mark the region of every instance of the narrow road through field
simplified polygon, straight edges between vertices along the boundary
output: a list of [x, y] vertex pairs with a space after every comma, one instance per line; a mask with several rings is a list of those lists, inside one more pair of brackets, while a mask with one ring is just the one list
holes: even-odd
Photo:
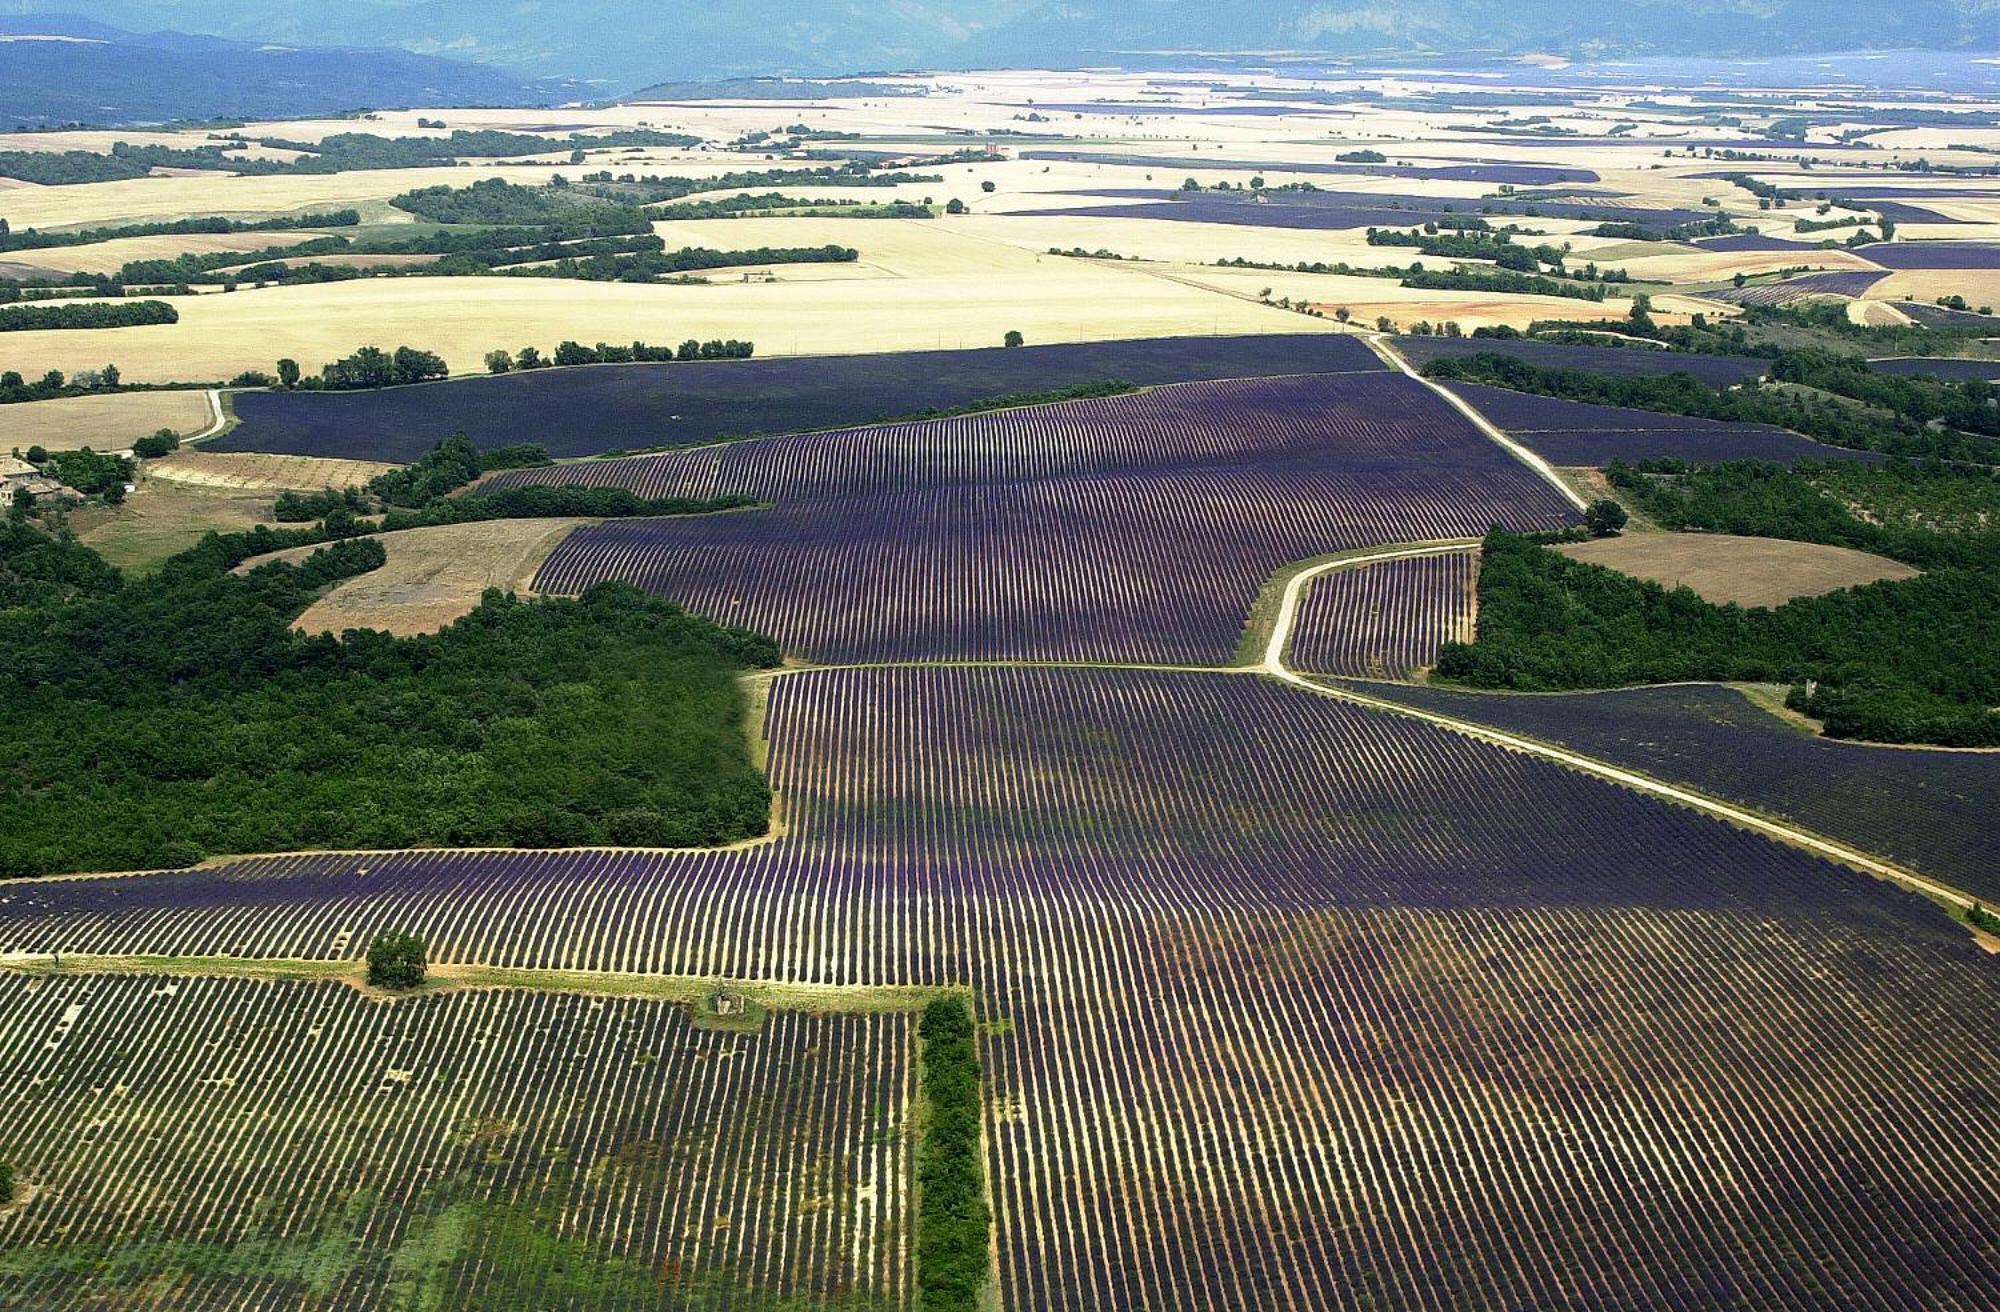
[[189, 443], [201, 441], [219, 434], [228, 424], [229, 416], [225, 407], [220, 389], [207, 389], [206, 394], [214, 419], [207, 429], [186, 439]]
[[1437, 394], [1472, 423], [1483, 434], [1501, 446], [1558, 490], [1579, 511], [1587, 509], [1587, 503], [1582, 496], [1566, 483], [1543, 458], [1518, 442], [1488, 420], [1470, 404], [1443, 386], [1424, 376], [1396, 351], [1386, 334], [1373, 333], [1364, 336], [1370, 347], [1390, 365]]
[[1369, 696], [1355, 690], [1309, 678], [1284, 663], [1301, 602], [1310, 583], [1323, 574], [1370, 563], [1438, 554], [1463, 548], [1426, 546], [1391, 548], [1369, 555], [1331, 562], [1299, 572], [1287, 583], [1261, 666], [1262, 673], [1307, 692], [1375, 710], [1421, 720], [1503, 747], [1536, 756], [1641, 792], [1668, 800], [1794, 845], [1961, 908], [1973, 906], [1975, 899], [1963, 892], [1804, 829], [1759, 815], [1750, 811], [1575, 752], [1448, 715]]

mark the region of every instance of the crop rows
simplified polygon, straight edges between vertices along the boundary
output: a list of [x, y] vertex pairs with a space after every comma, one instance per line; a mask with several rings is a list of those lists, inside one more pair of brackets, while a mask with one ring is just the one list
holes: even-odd
[[2000, 381], [2000, 360], [1957, 359], [1922, 357], [1904, 357], [1872, 360], [1868, 363], [1872, 369], [1882, 372], [1909, 375], [1926, 375], [1957, 381], [1975, 380]]
[[1734, 690], [1714, 687], [1665, 687], [1582, 694], [1521, 696], [1417, 687], [1398, 689], [1372, 687], [1369, 692], [1550, 741], [1792, 821], [1922, 871], [2000, 904], [2000, 872], [1992, 860], [1992, 799], [2000, 794], [2000, 753], [1882, 747], [1801, 734]]
[[1845, 459], [1880, 464], [1885, 458], [1880, 454], [1834, 447], [1775, 426], [1729, 422], [1586, 403], [1470, 383], [1454, 383], [1450, 386], [1486, 417], [1557, 466], [1603, 466], [1615, 459], [1677, 458], [1703, 463], [1750, 459], [1787, 463], [1802, 460]]
[[1574, 369], [1621, 377], [1650, 377], [1686, 372], [1712, 387], [1726, 388], [1763, 375], [1769, 369], [1769, 362], [1751, 357], [1701, 355], [1645, 348], [1600, 347], [1525, 339], [1501, 339], [1468, 337], [1406, 336], [1395, 339], [1395, 349], [1419, 368], [1437, 358], [1453, 358], [1482, 353], [1494, 353], [1519, 359], [1540, 368]]
[[1327, 332], [1145, 339], [1008, 348], [562, 368], [363, 392], [248, 391], [234, 397], [240, 426], [204, 445], [204, 450], [277, 452], [408, 462], [452, 432], [464, 432], [483, 447], [533, 440], [564, 457], [872, 422], [1001, 396], [1114, 379], [1140, 384], [1382, 368], [1380, 361], [1358, 339]]
[[764, 1305], [782, 1298], [886, 1310], [909, 1306], [908, 1160], [902, 1123], [912, 1075], [907, 1017], [772, 1015], [754, 1035], [696, 1029], [673, 1004], [516, 992], [473, 992], [373, 1004], [346, 986], [153, 976], [58, 976], [42, 981], [0, 976], [0, 1067], [7, 1075], [5, 1150], [36, 1198], [0, 1221], [0, 1301], [18, 1307], [281, 1308], [445, 1307], [575, 1309]]
[[1966, 937], [1920, 900], [1703, 817], [1426, 725], [1333, 703], [1250, 675], [936, 667], [781, 675], [769, 706], [772, 762], [791, 832], [762, 848], [698, 854], [584, 853], [304, 857], [140, 878], [17, 885], [0, 905], [0, 950], [203, 951], [335, 956], [384, 923], [422, 929], [442, 957], [827, 983], [968, 982], [978, 990], [1004, 1307], [1860, 1309], [2000, 1307], [1999, 1190], [1983, 1125], [2000, 1072], [2000, 974]]
[[1709, 299], [1754, 306], [1782, 306], [1805, 298], [1827, 296], [1852, 298], [1864, 296], [1875, 284], [1889, 275], [1885, 272], [1848, 270], [1803, 275], [1768, 284], [1756, 284], [1704, 293]]
[[2000, 242], [1877, 242], [1860, 252], [1863, 259], [1886, 268], [2000, 268]]
[[1539, 217], [1584, 219], [1666, 226], [1712, 220], [1712, 212], [1622, 205], [1614, 195], [1596, 201], [1588, 192], [1578, 201], [1520, 201], [1498, 196], [1457, 200], [1437, 194], [1375, 192], [1321, 188], [1310, 191], [1264, 193], [1261, 201], [1239, 192], [1189, 193], [1157, 187], [1153, 188], [1102, 188], [1071, 190], [1058, 194], [1128, 201], [1148, 200], [1235, 206], [1246, 209], [1280, 208], [1321, 208], [1345, 211], [1372, 211], [1381, 214], [1376, 226], [1409, 228], [1430, 220], [1477, 215], [1499, 222], [1531, 212]]
[[1245, 617], [1266, 578], [1289, 561], [1377, 543], [1478, 536], [1495, 522], [1535, 529], [1568, 523], [1572, 512], [1554, 492], [1423, 387], [1386, 370], [1365, 373], [1183, 385], [1146, 394], [932, 422], [789, 437], [644, 458], [509, 472], [496, 483], [569, 482], [626, 486], [647, 496], [745, 494], [776, 502], [772, 509], [697, 518], [615, 521], [574, 533], [553, 552], [534, 582], [543, 591], [576, 592], [606, 578], [630, 581], [716, 619], [769, 632], [787, 649], [820, 660], [1015, 658], [1224, 663], [1233, 657]]
[[1331, 572], [1313, 582], [1297, 615], [1288, 665], [1303, 672], [1400, 679], [1435, 663], [1440, 645], [1448, 640], [1471, 641], [1478, 563], [1476, 553], [1461, 552], [1384, 562]]

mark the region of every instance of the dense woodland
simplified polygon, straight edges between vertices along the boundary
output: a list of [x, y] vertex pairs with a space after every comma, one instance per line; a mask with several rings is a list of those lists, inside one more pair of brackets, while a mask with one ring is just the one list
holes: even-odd
[[1742, 680], [1791, 684], [1790, 705], [1823, 720], [1830, 736], [1962, 746], [2000, 746], [2000, 570], [2000, 483], [1987, 471], [1941, 466], [1872, 468], [1841, 461], [1792, 469], [1755, 461], [1703, 468], [1655, 461], [1645, 466], [1613, 466], [1612, 479], [1621, 494], [1664, 527], [1795, 539], [1870, 550], [1923, 567], [1923, 575], [1799, 599], [1769, 610], [1712, 605], [1685, 589], [1673, 590], [1548, 551], [1532, 539], [1495, 531], [1483, 548], [1477, 642], [1445, 645], [1437, 667], [1440, 677], [1477, 686], [1545, 690], [1696, 680]]
[[764, 831], [769, 793], [748, 757], [736, 671], [777, 660], [769, 640], [714, 625], [623, 585], [601, 584], [580, 600], [523, 602], [492, 592], [474, 613], [437, 635], [400, 639], [377, 633], [305, 636], [290, 625], [324, 587], [382, 563], [380, 543], [365, 538], [336, 541], [298, 565], [275, 562], [232, 575], [241, 545], [212, 540], [147, 578], [118, 585], [77, 546], [16, 525], [0, 541], [0, 577], [25, 608], [0, 612], [0, 661], [11, 673], [0, 806], [0, 873], [11, 875], [188, 864], [212, 853], [424, 845], [695, 845], [731, 841]]
[[105, 302], [46, 305], [15, 305], [0, 307], [0, 332], [69, 329], [93, 329], [178, 323], [179, 313], [170, 303], [156, 300]]

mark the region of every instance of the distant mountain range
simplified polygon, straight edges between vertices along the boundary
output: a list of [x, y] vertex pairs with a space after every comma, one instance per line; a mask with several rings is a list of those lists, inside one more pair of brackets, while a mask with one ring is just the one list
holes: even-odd
[[[0, 0], [0, 13], [75, 10], [133, 29], [191, 28], [248, 41], [381, 47], [482, 62], [519, 76], [585, 79], [607, 94], [662, 81], [903, 68], [1068, 66], [1191, 51], [1289, 51], [1331, 55], [1543, 52], [1579, 56], [1762, 56], [1846, 50], [2000, 48], [2000, 0], [1896, 0], [1895, 4], [1839, 3], [1835, 0], [1611, 0], [1586, 6], [1567, 0], [1510, 0], [1482, 5], [1459, 0], [892, 0], [386, 0]], [[431, 78], [447, 83], [449, 64], [433, 64]], [[357, 87], [346, 101], [380, 98]], [[478, 99], [500, 98], [497, 84]], [[414, 104], [408, 92], [388, 98]]]
[[401, 50], [267, 45], [166, 31], [141, 35], [75, 16], [0, 16], [0, 128], [79, 122], [119, 126], [184, 118], [244, 118], [311, 115], [358, 108], [537, 104], [574, 98], [577, 88], [529, 79], [513, 71]]

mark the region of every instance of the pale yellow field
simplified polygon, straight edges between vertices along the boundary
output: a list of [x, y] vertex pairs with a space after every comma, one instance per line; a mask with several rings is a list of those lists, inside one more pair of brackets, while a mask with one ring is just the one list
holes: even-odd
[[1356, 326], [1373, 328], [1376, 318], [1386, 315], [1404, 329], [1419, 321], [1456, 321], [1466, 328], [1503, 324], [1523, 327], [1533, 319], [1588, 319], [1621, 318], [1629, 312], [1629, 300], [1594, 302], [1555, 297], [1503, 295], [1403, 288], [1394, 280], [1335, 275], [1315, 275], [1186, 266], [1160, 270], [1158, 275], [1210, 287], [1235, 297], [1257, 298], [1266, 287], [1274, 299], [1304, 300], [1322, 308], [1330, 316], [1335, 308], [1346, 305]]
[[171, 259], [183, 254], [203, 254], [217, 252], [250, 252], [295, 244], [326, 234], [322, 231], [288, 232], [209, 233], [121, 238], [87, 245], [18, 252], [21, 259], [64, 273], [77, 271], [114, 273], [126, 262], [138, 260]]
[[[555, 546], [575, 528], [594, 521], [572, 517], [494, 521], [399, 531], [378, 536], [388, 555], [384, 567], [342, 582], [302, 613], [294, 627], [307, 632], [341, 632], [356, 628], [382, 629], [400, 635], [434, 632], [473, 610], [488, 587], [525, 595], [533, 575]], [[251, 567], [271, 559], [298, 559], [316, 549], [297, 548], [250, 562]]]
[[68, 450], [88, 446], [100, 451], [128, 449], [132, 442], [166, 427], [187, 435], [205, 431], [213, 420], [206, 393], [192, 390], [117, 393], [0, 406], [0, 450], [39, 444], [50, 450]]
[[[179, 324], [73, 332], [9, 333], [8, 359], [31, 373], [115, 360], [132, 381], [222, 377], [290, 355], [311, 370], [362, 345], [413, 345], [441, 353], [455, 372], [478, 371], [488, 349], [536, 344], [547, 351], [562, 339], [671, 342], [691, 337], [752, 339], [761, 355], [848, 353], [997, 344], [1009, 329], [1040, 343], [1208, 332], [1292, 332], [1313, 330], [1314, 320], [1120, 268], [1030, 254], [995, 243], [991, 261], [929, 249], [891, 257], [952, 271], [878, 279], [661, 286], [519, 278], [389, 279], [258, 290], [180, 300]], [[884, 221], [848, 221], [873, 227], [895, 226]]]
[[1810, 596], [1880, 580], [1913, 578], [1919, 571], [1897, 561], [1848, 548], [1763, 538], [1687, 533], [1630, 533], [1620, 536], [1559, 546], [1561, 553], [1656, 582], [1669, 589], [1685, 585], [1710, 602], [1772, 608], [1796, 597]]
[[152, 478], [190, 486], [256, 491], [341, 489], [359, 485], [397, 466], [378, 462], [273, 454], [214, 452], [185, 448], [146, 465], [147, 471]]
[[1893, 273], [1870, 289], [1870, 299], [1892, 301], [1910, 298], [1929, 305], [1941, 296], [1962, 295], [1973, 305], [1991, 304], [2000, 306], [2000, 269], [1977, 270], [1912, 270]]

